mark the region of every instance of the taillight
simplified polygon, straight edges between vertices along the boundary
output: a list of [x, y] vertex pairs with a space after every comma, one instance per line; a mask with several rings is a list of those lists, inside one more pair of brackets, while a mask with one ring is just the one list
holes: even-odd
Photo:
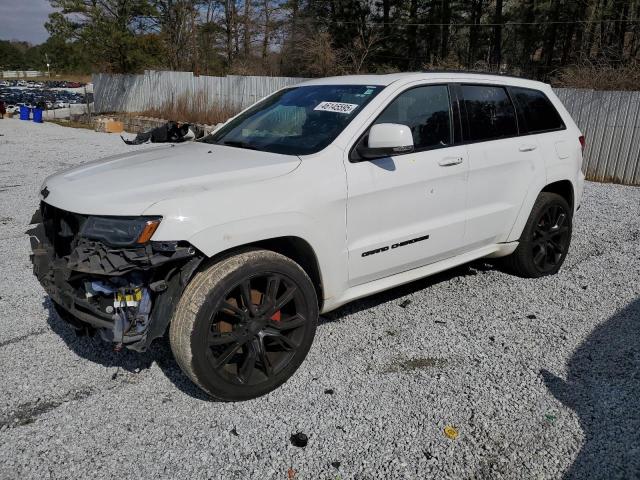
[[580, 136], [579, 139], [579, 141], [581, 145], [582, 151], [584, 152], [586, 145], [586, 141], [584, 136]]

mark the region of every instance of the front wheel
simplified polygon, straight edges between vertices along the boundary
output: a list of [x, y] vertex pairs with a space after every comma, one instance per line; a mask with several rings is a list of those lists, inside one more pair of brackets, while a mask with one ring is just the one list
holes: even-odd
[[271, 251], [253, 250], [229, 257], [195, 275], [180, 300], [170, 327], [170, 339], [172, 350], [180, 367], [198, 386], [217, 399], [228, 401], [246, 400], [263, 395], [283, 384], [296, 370], [306, 357], [314, 338], [318, 316], [318, 301], [313, 284], [303, 269], [289, 258]]
[[560, 195], [549, 192], [541, 192], [533, 207], [520, 239], [517, 249], [509, 256], [505, 258], [506, 264], [513, 272], [522, 277], [535, 278], [557, 273], [564, 261], [568, 252], [572, 231], [572, 211], [566, 200]]

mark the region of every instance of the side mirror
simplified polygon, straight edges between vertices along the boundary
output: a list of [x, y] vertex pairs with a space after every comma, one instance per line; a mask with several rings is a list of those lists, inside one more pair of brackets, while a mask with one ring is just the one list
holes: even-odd
[[367, 146], [359, 147], [357, 151], [360, 156], [365, 159], [371, 159], [387, 157], [412, 152], [414, 149], [413, 137], [410, 129], [407, 125], [388, 123], [383, 123], [372, 126], [369, 132]]

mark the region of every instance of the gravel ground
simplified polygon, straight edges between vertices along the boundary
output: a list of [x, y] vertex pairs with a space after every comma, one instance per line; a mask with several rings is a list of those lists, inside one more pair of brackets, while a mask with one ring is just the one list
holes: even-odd
[[[100, 339], [79, 338], [51, 312], [47, 297], [31, 273], [25, 229], [37, 203], [37, 189], [46, 175], [67, 166], [132, 149], [114, 135], [13, 120], [0, 120], [0, 366], [0, 478], [274, 478], [278, 479], [455, 478], [640, 478], [640, 188], [587, 183], [583, 205], [577, 217], [571, 251], [561, 272], [552, 278], [529, 280], [515, 278], [482, 261], [350, 304], [322, 319], [310, 356], [291, 380], [276, 391], [258, 400], [232, 404], [210, 402], [181, 374], [164, 339], [143, 355], [130, 352], [115, 354]], [[300, 430], [310, 437], [306, 448], [293, 447], [289, 437]], [[452, 440], [443, 433], [449, 425], [460, 434]]]

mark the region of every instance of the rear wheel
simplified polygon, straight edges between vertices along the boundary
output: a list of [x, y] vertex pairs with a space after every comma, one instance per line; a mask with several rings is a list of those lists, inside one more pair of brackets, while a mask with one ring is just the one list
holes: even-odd
[[306, 357], [314, 337], [318, 315], [318, 302], [312, 282], [302, 268], [290, 259], [274, 252], [262, 250], [254, 250], [232, 256], [198, 273], [187, 287], [178, 305], [170, 327], [170, 342], [178, 363], [186, 374], [201, 388], [217, 399], [232, 401], [251, 399], [267, 393], [284, 383], [296, 370]]
[[569, 248], [572, 230], [572, 211], [566, 200], [558, 194], [543, 191], [538, 197], [531, 212], [520, 239], [519, 247], [504, 260], [513, 272], [520, 276], [532, 278], [555, 274], [563, 264]]

